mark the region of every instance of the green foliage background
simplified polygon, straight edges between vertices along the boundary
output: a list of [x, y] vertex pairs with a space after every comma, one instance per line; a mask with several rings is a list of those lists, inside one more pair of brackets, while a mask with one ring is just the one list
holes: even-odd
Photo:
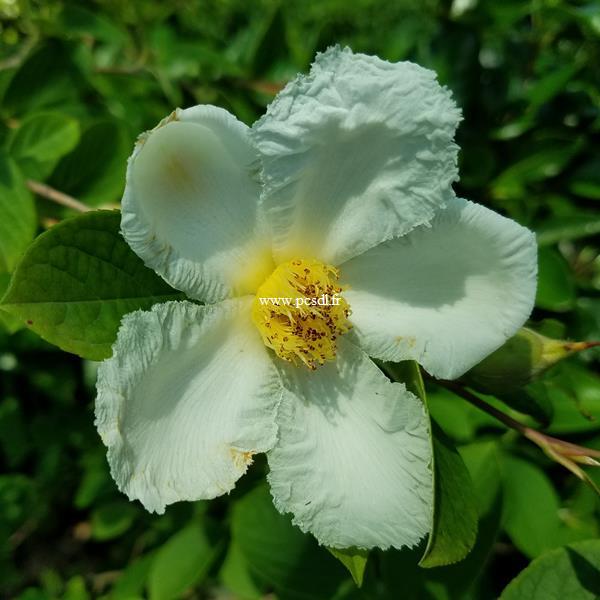
[[[432, 69], [452, 89], [465, 117], [457, 135], [461, 151], [459, 194], [492, 207], [536, 231], [540, 247], [540, 280], [534, 319], [541, 330], [556, 337], [600, 340], [600, 108], [600, 4], [594, 1], [390, 0], [262, 0], [68, 1], [0, 0], [0, 294], [4, 291], [21, 254], [36, 235], [74, 212], [31, 192], [26, 182], [43, 182], [94, 208], [116, 208], [123, 188], [125, 165], [137, 134], [152, 127], [175, 107], [207, 102], [225, 107], [250, 125], [284, 82], [309, 66], [315, 52], [337, 42], [391, 60], [412, 60]], [[517, 434], [440, 387], [427, 383], [429, 410], [468, 468], [480, 520], [477, 542], [466, 560], [451, 566], [424, 568], [417, 566], [423, 550], [371, 554], [360, 591], [340, 562], [274, 511], [262, 479], [266, 467], [260, 460], [230, 496], [210, 502], [176, 504], [162, 516], [151, 515], [119, 494], [108, 472], [104, 449], [92, 424], [95, 366], [38, 339], [16, 316], [0, 311], [0, 595], [25, 600], [105, 598], [264, 598], [405, 598], [441, 600], [494, 598], [534, 558], [530, 576], [546, 583], [536, 586], [522, 574], [506, 591], [504, 598], [594, 598], [600, 591], [599, 501], [592, 490]], [[557, 366], [534, 392], [548, 433], [600, 450], [600, 378], [597, 373], [599, 353], [591, 351]], [[489, 401], [526, 423], [537, 423], [494, 398]]]

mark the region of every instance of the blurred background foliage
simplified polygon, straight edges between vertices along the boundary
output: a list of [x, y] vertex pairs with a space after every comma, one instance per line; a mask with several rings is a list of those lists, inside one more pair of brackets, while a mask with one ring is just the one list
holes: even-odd
[[[409, 59], [435, 70], [454, 94], [465, 115], [457, 137], [461, 147], [459, 195], [490, 206], [538, 232], [541, 274], [533, 325], [551, 336], [600, 340], [600, 85], [600, 3], [593, 1], [389, 0], [163, 0], [0, 0], [0, 294], [6, 286], [19, 257], [35, 235], [73, 212], [31, 192], [40, 181], [93, 207], [117, 207], [123, 187], [125, 164], [137, 134], [152, 127], [175, 107], [209, 102], [227, 108], [250, 125], [282, 85], [299, 71], [306, 71], [315, 52], [337, 42], [393, 61]], [[451, 567], [417, 568], [421, 550], [371, 554], [361, 591], [331, 555], [275, 512], [262, 481], [266, 466], [260, 460], [230, 496], [209, 502], [175, 504], [162, 516], [150, 515], [120, 494], [109, 475], [103, 447], [93, 425], [94, 364], [64, 353], [40, 340], [7, 313], [0, 313], [0, 594], [22, 600], [124, 598], [354, 598], [493, 599], [534, 558], [545, 555], [535, 567], [555, 574], [565, 555], [546, 553], [566, 544], [599, 537], [599, 502], [592, 490], [515, 433], [442, 388], [428, 383], [430, 413], [459, 449], [474, 482], [480, 515], [478, 543], [465, 561]], [[600, 450], [600, 381], [596, 351], [564, 361], [532, 393], [543, 407], [546, 432]], [[495, 399], [489, 401], [525, 422], [536, 422]]]

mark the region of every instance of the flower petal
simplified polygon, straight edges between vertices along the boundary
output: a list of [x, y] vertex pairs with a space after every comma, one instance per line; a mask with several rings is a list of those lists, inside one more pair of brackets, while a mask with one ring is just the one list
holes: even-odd
[[211, 106], [197, 106], [186, 110], [178, 110], [151, 131], [141, 137], [129, 161], [126, 188], [122, 203], [122, 232], [127, 242], [138, 255], [170, 284], [192, 297], [214, 302], [231, 295], [241, 295], [253, 292], [273, 269], [270, 240], [260, 219], [258, 208], [259, 185], [254, 179], [257, 155], [248, 135], [249, 129], [225, 110]]
[[131, 499], [139, 499], [148, 510], [163, 513], [166, 505], [181, 500], [209, 499], [230, 491], [239, 477], [245, 472], [253, 454], [271, 449], [276, 437], [275, 412], [281, 396], [279, 377], [257, 332], [249, 320], [250, 299], [246, 298], [208, 306], [198, 306], [188, 302], [172, 302], [156, 305], [149, 311], [138, 311], [124, 317], [112, 357], [100, 365], [97, 385], [96, 424], [106, 446], [112, 474], [119, 487]]
[[501, 345], [521, 327], [532, 310], [536, 292], [537, 250], [534, 233], [482, 206], [460, 199], [454, 199], [446, 210], [440, 211], [430, 227], [422, 227], [401, 238], [383, 244], [341, 266], [341, 281], [350, 287], [344, 294], [352, 310], [353, 333], [364, 350], [373, 357], [394, 361], [415, 359], [431, 374], [440, 378], [457, 378]]
[[295, 522], [302, 530], [311, 532], [321, 544], [341, 548], [354, 546], [364, 548], [413, 546], [430, 530], [433, 497], [429, 429], [428, 420], [422, 403], [401, 384], [390, 382], [364, 353], [347, 341], [341, 339], [337, 363], [329, 363], [313, 372], [290, 367], [285, 369], [285, 385], [289, 392], [282, 400], [278, 413], [279, 439], [276, 446], [268, 454], [270, 469], [269, 479], [275, 504], [280, 512], [293, 512]]
[[273, 230], [275, 256], [279, 262], [298, 256], [313, 256], [328, 264], [338, 264], [385, 240], [405, 233], [430, 220], [452, 193], [451, 184], [457, 177], [456, 161], [458, 148], [452, 138], [461, 116], [448, 91], [437, 83], [435, 73], [408, 62], [390, 63], [373, 56], [354, 54], [347, 48], [335, 47], [317, 56], [309, 75], [299, 77], [287, 85], [269, 107], [267, 113], [253, 127], [252, 136], [260, 152], [264, 187], [262, 199]]

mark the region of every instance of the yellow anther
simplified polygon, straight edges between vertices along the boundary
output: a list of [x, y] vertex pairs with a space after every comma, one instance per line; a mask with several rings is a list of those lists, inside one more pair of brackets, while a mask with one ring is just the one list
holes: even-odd
[[349, 305], [340, 294], [342, 289], [338, 284], [339, 273], [336, 268], [315, 260], [295, 259], [279, 265], [258, 289], [252, 308], [252, 317], [266, 346], [274, 350], [279, 357], [296, 365], [302, 364], [313, 370], [327, 361], [336, 359], [336, 339], [351, 328], [348, 319], [350, 312]]

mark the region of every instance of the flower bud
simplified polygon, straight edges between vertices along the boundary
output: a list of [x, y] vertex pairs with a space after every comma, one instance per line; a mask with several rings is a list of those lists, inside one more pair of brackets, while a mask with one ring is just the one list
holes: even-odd
[[502, 395], [521, 388], [536, 380], [547, 370], [562, 360], [580, 351], [600, 345], [600, 342], [573, 342], [549, 338], [528, 328], [522, 328], [502, 346], [473, 368], [463, 377], [466, 384], [485, 393]]

